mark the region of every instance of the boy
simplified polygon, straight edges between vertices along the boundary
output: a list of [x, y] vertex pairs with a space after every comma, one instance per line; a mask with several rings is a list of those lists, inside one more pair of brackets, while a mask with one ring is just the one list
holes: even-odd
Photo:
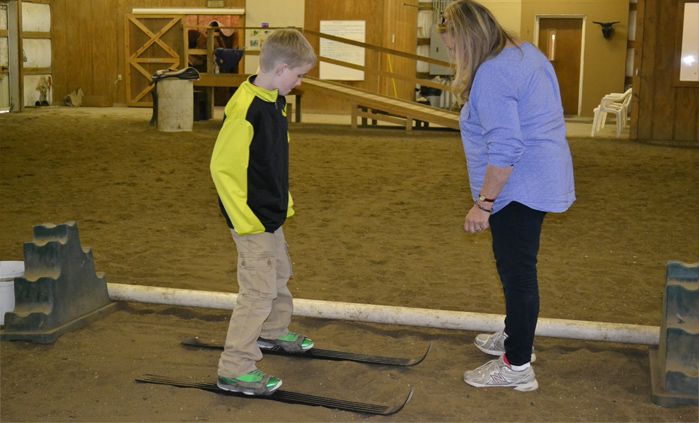
[[262, 357], [261, 349], [280, 347], [290, 352], [303, 352], [313, 348], [313, 342], [307, 337], [288, 331], [293, 309], [293, 300], [286, 283], [292, 274], [291, 264], [282, 228], [285, 219], [294, 214], [288, 179], [289, 143], [285, 95], [301, 83], [302, 78], [316, 64], [316, 55], [307, 40], [295, 29], [275, 30], [265, 39], [260, 55], [260, 70], [240, 86], [225, 108], [224, 121], [212, 154], [210, 169], [218, 194], [220, 207], [230, 229], [238, 251], [238, 265], [237, 270], [239, 289], [237, 304], [232, 314], [225, 345], [218, 367], [218, 386], [222, 389], [252, 395], [269, 395], [281, 386], [281, 380], [257, 370], [256, 364]]

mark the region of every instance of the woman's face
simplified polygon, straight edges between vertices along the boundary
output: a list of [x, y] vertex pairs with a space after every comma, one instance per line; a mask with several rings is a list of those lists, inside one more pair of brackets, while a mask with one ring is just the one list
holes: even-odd
[[454, 37], [447, 32], [441, 34], [442, 39], [445, 45], [448, 49], [450, 54], [450, 57], [454, 58], [455, 56], [454, 52], [455, 44]]

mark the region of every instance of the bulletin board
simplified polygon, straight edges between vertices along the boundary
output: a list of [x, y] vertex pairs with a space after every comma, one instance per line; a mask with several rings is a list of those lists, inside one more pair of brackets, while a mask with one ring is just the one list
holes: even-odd
[[[365, 49], [363, 48], [321, 38], [320, 43], [320, 56], [351, 63], [356, 65], [365, 66]], [[366, 21], [357, 21], [333, 20], [331, 21], [320, 21], [320, 32], [326, 34], [344, 38], [364, 43], [366, 36]], [[320, 61], [319, 73], [320, 79], [332, 80], [355, 81], [364, 81], [364, 71], [349, 68], [327, 63]]]
[[270, 29], [265, 29], [269, 24], [262, 24], [263, 29], [259, 29], [247, 30], [246, 45], [246, 50], [251, 51], [260, 51], [263, 43], [267, 36], [268, 36], [274, 31]]

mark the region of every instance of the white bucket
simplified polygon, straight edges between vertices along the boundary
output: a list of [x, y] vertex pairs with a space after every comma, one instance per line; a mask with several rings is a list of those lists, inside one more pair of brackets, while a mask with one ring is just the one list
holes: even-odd
[[193, 84], [192, 80], [183, 80], [172, 78], [167, 78], [157, 82], [157, 97], [158, 95], [157, 118], [158, 130], [166, 132], [192, 131], [194, 115]]
[[14, 278], [24, 276], [24, 261], [2, 261], [0, 264], [0, 325], [4, 325], [5, 312], [13, 312], [15, 306], [14, 283]]

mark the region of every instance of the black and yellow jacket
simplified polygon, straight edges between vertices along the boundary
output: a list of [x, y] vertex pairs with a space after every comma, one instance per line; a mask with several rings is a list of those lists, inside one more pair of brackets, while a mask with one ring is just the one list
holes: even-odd
[[212, 177], [218, 193], [220, 206], [229, 226], [241, 236], [276, 231], [293, 212], [293, 203], [289, 190], [288, 168], [289, 164], [289, 139], [285, 97], [278, 95], [278, 90], [270, 91], [252, 85], [256, 76], [251, 76], [247, 81], [243, 82], [225, 107], [224, 121], [213, 151], [210, 166]]

